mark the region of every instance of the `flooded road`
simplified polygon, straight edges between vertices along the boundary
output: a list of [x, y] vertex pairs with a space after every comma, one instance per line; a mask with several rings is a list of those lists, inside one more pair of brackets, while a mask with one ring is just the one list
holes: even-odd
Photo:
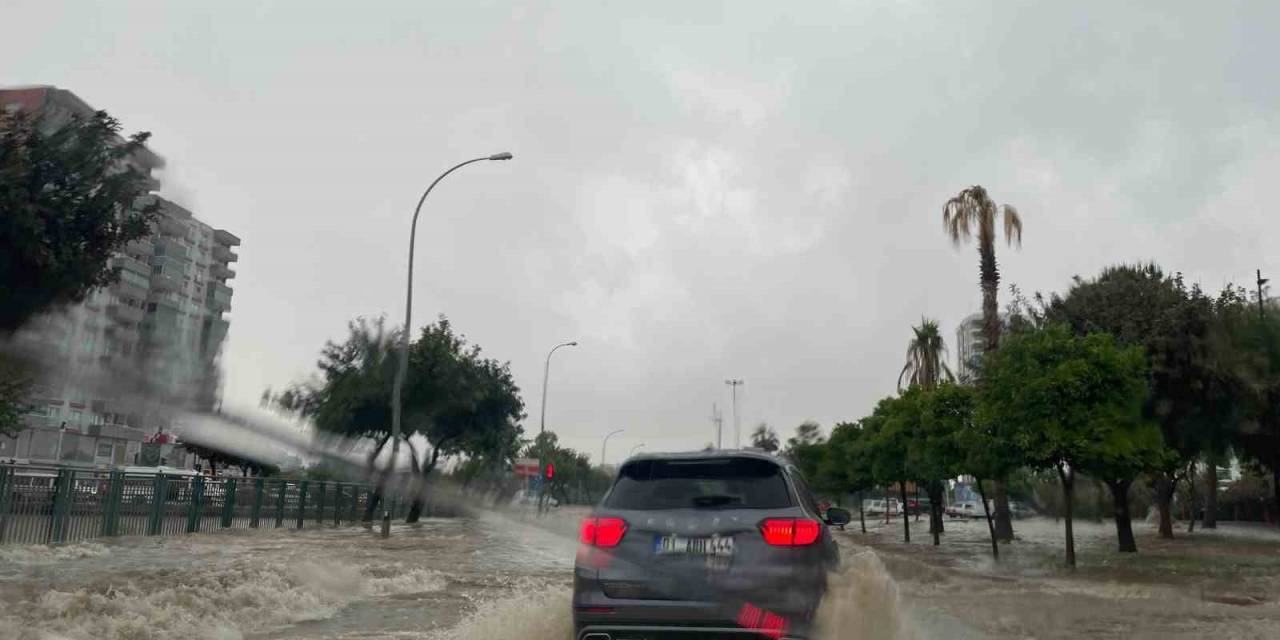
[[[396, 525], [388, 541], [357, 526], [336, 529], [232, 531], [171, 538], [128, 538], [55, 547], [0, 547], [0, 637], [31, 640], [135, 639], [139, 640], [436, 639], [481, 639], [566, 640], [572, 637], [569, 609], [577, 514], [557, 514], [536, 523], [488, 512], [465, 518], [427, 520], [417, 525]], [[848, 551], [846, 573], [836, 578], [822, 617], [834, 638], [901, 640], [918, 637], [900, 617], [897, 590], [873, 553]]]
[[397, 525], [389, 541], [358, 527], [293, 531], [235, 531], [175, 538], [129, 538], [56, 547], [0, 547], [0, 637], [26, 640], [112, 638], [150, 639], [427, 638], [498, 637], [484, 633], [486, 627], [505, 616], [504, 625], [547, 631], [531, 637], [568, 637], [568, 606], [574, 540], [493, 516], [460, 519], [429, 519], [417, 525]]

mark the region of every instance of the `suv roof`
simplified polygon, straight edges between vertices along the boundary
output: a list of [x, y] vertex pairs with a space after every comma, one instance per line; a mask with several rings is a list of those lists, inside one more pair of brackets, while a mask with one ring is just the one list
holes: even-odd
[[772, 462], [781, 466], [786, 466], [787, 462], [778, 456], [758, 450], [730, 449], [714, 449], [697, 451], [657, 453], [640, 453], [628, 458], [626, 462], [641, 460], [685, 460], [731, 458], [748, 458]]

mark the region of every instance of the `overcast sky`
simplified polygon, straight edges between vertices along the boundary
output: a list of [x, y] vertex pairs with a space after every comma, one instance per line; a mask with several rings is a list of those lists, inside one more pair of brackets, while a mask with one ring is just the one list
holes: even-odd
[[510, 361], [527, 403], [526, 429], [536, 432], [543, 359], [554, 344], [576, 338], [582, 345], [556, 353], [546, 424], [597, 458], [603, 433], [626, 429], [610, 443], [612, 461], [641, 442], [651, 451], [698, 447], [713, 439], [712, 402], [726, 414], [726, 442], [732, 442], [727, 377], [743, 378], [739, 408], [743, 433], [764, 420], [788, 437], [799, 422], [857, 419], [894, 388], [912, 325], [923, 316], [939, 320], [953, 347], [956, 323], [979, 308], [976, 250], [951, 246], [940, 226], [943, 201], [969, 184], [979, 184], [1023, 213], [1025, 245], [997, 252], [1005, 282], [1048, 292], [1118, 261], [1154, 260], [1211, 289], [1252, 280], [1255, 267], [1279, 277], [1280, 212], [1268, 187], [1280, 177], [1280, 2], [1251, 2], [1049, 3], [804, 2], [673, 2], [81, 2], [5, 0], [0, 10], [0, 84], [54, 84], [121, 118], [127, 130], [151, 130], [153, 148], [167, 159], [163, 193], [243, 239], [224, 359], [226, 404], [254, 404], [263, 389], [311, 376], [319, 349], [357, 315], [402, 318], [408, 227], [419, 192], [441, 171], [464, 159], [509, 149], [513, 162], [473, 164], [447, 178], [426, 203], [418, 233], [414, 325], [444, 313], [491, 357]]

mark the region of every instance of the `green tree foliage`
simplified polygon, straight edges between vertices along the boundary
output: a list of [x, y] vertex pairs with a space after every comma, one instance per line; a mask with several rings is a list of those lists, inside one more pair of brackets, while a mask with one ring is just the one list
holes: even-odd
[[[444, 317], [423, 328], [417, 339], [410, 343], [408, 376], [403, 395], [402, 433], [414, 471], [425, 479], [437, 466], [442, 457], [461, 455], [486, 459], [492, 464], [508, 465], [518, 449], [524, 405], [507, 365], [484, 357], [478, 345], [469, 345], [463, 336], [455, 334], [449, 321]], [[390, 400], [398, 358], [396, 333], [387, 331], [382, 320], [359, 319], [349, 324], [349, 337], [341, 343], [327, 342], [319, 363], [322, 379], [314, 385], [295, 385], [274, 397], [277, 404], [311, 418], [321, 431], [350, 438], [369, 438], [375, 442], [368, 459], [371, 466], [390, 438]], [[418, 494], [409, 511], [410, 522], [419, 518], [425, 500]], [[419, 458], [412, 442], [419, 438], [426, 440], [429, 453]]]
[[1068, 509], [1065, 516], [1066, 564], [1076, 566], [1070, 506], [1075, 472], [1105, 463], [1118, 470], [1130, 462], [1133, 476], [1141, 471], [1142, 450], [1159, 442], [1159, 435], [1143, 417], [1142, 408], [1147, 396], [1145, 361], [1140, 347], [1122, 347], [1109, 335], [1098, 333], [1079, 338], [1062, 326], [1012, 337], [1000, 350], [987, 355], [984, 360], [977, 420], [1001, 426], [1032, 466], [1057, 470]]
[[971, 388], [947, 382], [930, 391], [919, 390], [922, 413], [908, 447], [906, 461], [907, 475], [925, 488], [930, 500], [930, 530], [935, 545], [940, 544], [940, 535], [943, 531], [943, 506], [945, 482], [961, 474], [963, 458], [960, 437], [972, 420], [973, 404], [973, 392]]
[[848, 493], [857, 495], [861, 531], [866, 534], [865, 517], [863, 510], [863, 494], [874, 487], [875, 481], [866, 449], [870, 446], [868, 434], [860, 422], [837, 424], [821, 453], [817, 467], [811, 480], [817, 490], [835, 494]]
[[777, 433], [767, 424], [761, 422], [752, 432], [750, 438], [752, 447], [771, 453], [779, 450], [780, 446], [780, 441]]
[[544, 472], [547, 464], [554, 464], [554, 477], [544, 483], [543, 497], [556, 497], [560, 504], [592, 504], [599, 499], [612, 481], [612, 477], [602, 469], [591, 465], [587, 454], [559, 445], [557, 434], [548, 431], [540, 434], [523, 449], [522, 456], [542, 460]]
[[[923, 415], [923, 391], [914, 387], [901, 396], [882, 399], [869, 417], [863, 419], [862, 423], [867, 430], [869, 445], [866, 450], [873, 476], [878, 484], [887, 486], [897, 484], [904, 508], [907, 502], [906, 483], [911, 479], [907, 459], [914, 435], [919, 431]], [[910, 542], [910, 519], [903, 513], [904, 542]]]
[[122, 141], [118, 122], [102, 110], [87, 118], [75, 118], [53, 131], [44, 131], [28, 116], [20, 111], [0, 114], [0, 248], [0, 335], [11, 333], [36, 314], [64, 305], [81, 301], [91, 291], [115, 282], [117, 275], [108, 264], [109, 258], [130, 242], [146, 235], [158, 206], [144, 201], [152, 186], [148, 176], [133, 166], [129, 159], [142, 151], [149, 134], [139, 132]]
[[788, 439], [785, 455], [793, 462], [805, 477], [809, 478], [817, 476], [819, 465], [825, 453], [824, 438], [819, 424], [812, 421], [806, 421], [797, 427], [796, 435]]
[[1078, 278], [1065, 296], [1052, 298], [1045, 313], [1049, 322], [1065, 323], [1077, 336], [1106, 332], [1122, 343], [1143, 348], [1150, 371], [1150, 392], [1144, 410], [1159, 426], [1170, 453], [1153, 475], [1160, 518], [1159, 530], [1162, 537], [1172, 537], [1171, 503], [1177, 483], [1184, 478], [1191, 462], [1210, 446], [1208, 434], [1229, 419], [1230, 400], [1223, 401], [1222, 372], [1216, 368], [1213, 350], [1214, 301], [1195, 286], [1188, 287], [1180, 275], [1168, 276], [1155, 264], [1111, 267], [1089, 282]]
[[1242, 292], [1224, 292], [1219, 305], [1219, 314], [1222, 340], [1227, 344], [1229, 363], [1226, 367], [1234, 374], [1230, 379], [1238, 383], [1238, 393], [1233, 395], [1232, 407], [1238, 410], [1238, 428], [1228, 435], [1237, 454], [1256, 468], [1270, 471], [1275, 509], [1280, 510], [1280, 317], [1273, 308], [1262, 312], [1254, 305], [1247, 302]]

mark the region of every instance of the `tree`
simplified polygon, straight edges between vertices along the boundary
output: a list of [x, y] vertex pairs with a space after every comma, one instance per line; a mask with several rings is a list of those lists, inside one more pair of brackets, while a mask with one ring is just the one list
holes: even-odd
[[964, 457], [960, 437], [972, 420], [974, 397], [971, 388], [947, 382], [930, 391], [920, 390], [923, 417], [918, 423], [916, 432], [909, 442], [906, 464], [908, 475], [925, 486], [931, 503], [930, 526], [934, 545], [938, 545], [943, 531], [943, 482], [960, 474]]
[[[402, 439], [407, 446], [412, 470], [419, 477], [408, 515], [409, 522], [418, 520], [426, 501], [422, 489], [442, 457], [465, 454], [507, 464], [518, 450], [523, 404], [508, 365], [483, 357], [480, 349], [453, 332], [451, 324], [444, 317], [423, 328], [418, 338], [410, 344], [408, 378], [402, 398]], [[327, 342], [319, 365], [323, 379], [317, 386], [293, 386], [276, 396], [276, 402], [312, 419], [319, 430], [352, 438], [368, 438], [375, 441], [367, 459], [370, 469], [390, 439], [390, 399], [398, 358], [396, 333], [385, 330], [384, 322], [359, 319], [349, 324], [349, 337], [342, 343]], [[379, 488], [366, 508], [366, 520], [370, 520], [382, 495]], [[413, 439], [424, 438], [430, 451], [419, 460]]]
[[[984, 518], [988, 528], [993, 557], [999, 559], [999, 545], [992, 514], [989, 508], [984, 479], [1007, 478], [1016, 470], [1026, 466], [1025, 454], [1015, 441], [1012, 426], [999, 421], [988, 415], [981, 419], [976, 418], [978, 400], [975, 389], [969, 388], [970, 396], [967, 407], [957, 403], [953, 405], [954, 419], [960, 423], [960, 429], [956, 436], [960, 458], [959, 469], [974, 477], [984, 511]], [[964, 411], [970, 413], [966, 418]]]
[[1157, 265], [1118, 265], [1104, 270], [1097, 278], [1088, 281], [1077, 278], [1065, 296], [1055, 296], [1047, 307], [1047, 320], [1066, 324], [1077, 335], [1107, 332], [1122, 343], [1143, 348], [1150, 371], [1150, 392], [1143, 411], [1159, 424], [1163, 440], [1170, 450], [1153, 474], [1160, 537], [1173, 537], [1171, 505], [1178, 483], [1185, 477], [1191, 462], [1210, 446], [1208, 435], [1229, 419], [1232, 401], [1223, 397], [1222, 372], [1216, 369], [1211, 331], [1215, 322], [1214, 301], [1194, 286], [1188, 288], [1180, 275], [1167, 276]]
[[1239, 385], [1238, 401], [1233, 405], [1241, 411], [1238, 428], [1230, 434], [1234, 449], [1252, 468], [1270, 470], [1274, 507], [1280, 510], [1280, 318], [1274, 313], [1259, 314], [1239, 293], [1223, 295], [1225, 299], [1219, 307], [1223, 338], [1230, 346], [1233, 362], [1232, 370]]
[[837, 424], [833, 429], [819, 462], [813, 481], [818, 488], [836, 493], [852, 493], [857, 496], [861, 533], [866, 533], [865, 516], [863, 509], [863, 493], [874, 487], [875, 482], [869, 458], [866, 452], [869, 442], [868, 432], [860, 422]]
[[137, 133], [122, 141], [119, 122], [101, 110], [86, 118], [76, 117], [55, 130], [45, 131], [25, 113], [0, 113], [0, 248], [0, 326], [0, 335], [10, 334], [37, 314], [82, 300], [92, 291], [115, 282], [118, 276], [107, 261], [127, 244], [148, 234], [159, 204], [146, 198], [153, 185], [148, 175], [135, 167], [131, 159], [144, 152], [149, 133]]
[[906, 355], [906, 361], [898, 379], [898, 391], [903, 391], [903, 380], [907, 380], [908, 386], [919, 386], [926, 390], [932, 390], [942, 381], [955, 379], [946, 362], [946, 346], [940, 332], [938, 324], [934, 321], [922, 318], [920, 326], [912, 327], [913, 336], [909, 343]]
[[[997, 217], [1003, 221], [1003, 234], [1008, 245], [1016, 241], [1020, 246], [1022, 235], [1022, 222], [1016, 209], [1008, 204], [997, 206], [983, 186], [975, 185], [963, 190], [945, 203], [943, 213], [944, 229], [955, 245], [972, 238], [976, 229], [980, 266], [980, 285], [983, 299], [982, 306], [984, 329], [984, 351], [995, 351], [999, 345], [1001, 329], [997, 297], [1000, 277], [995, 254]], [[996, 478], [994, 484], [996, 508], [996, 531], [1000, 539], [1008, 541], [1013, 537], [1012, 525], [1003, 478]]]
[[[869, 427], [870, 445], [866, 450], [869, 456], [872, 472], [877, 484], [898, 486], [901, 500], [905, 509], [907, 503], [906, 482], [912, 478], [908, 466], [908, 457], [912, 439], [920, 430], [920, 424], [923, 419], [922, 410], [922, 392], [917, 388], [912, 388], [901, 396], [881, 399], [871, 416], [862, 421]], [[903, 511], [904, 542], [910, 542], [910, 520]], [[886, 514], [890, 511], [886, 503]]]
[[771, 453], [778, 451], [780, 447], [780, 442], [777, 433], [765, 423], [761, 422], [751, 433], [751, 439], [752, 447]]
[[1065, 506], [1066, 565], [1075, 567], [1075, 555], [1071, 507], [1075, 472], [1141, 457], [1139, 451], [1160, 437], [1143, 417], [1142, 406], [1147, 397], [1145, 360], [1140, 347], [1120, 346], [1112, 336], [1099, 333], [1081, 337], [1072, 335], [1067, 328], [1061, 326], [1014, 336], [999, 350], [984, 356], [978, 408], [978, 420], [1001, 426], [1034, 467], [1055, 469], [1060, 479]]
[[788, 439], [787, 444], [788, 451], [792, 450], [799, 446], [816, 444], [820, 444], [823, 440], [821, 430], [821, 426], [816, 422], [810, 420], [804, 422], [797, 427], [795, 436]]

